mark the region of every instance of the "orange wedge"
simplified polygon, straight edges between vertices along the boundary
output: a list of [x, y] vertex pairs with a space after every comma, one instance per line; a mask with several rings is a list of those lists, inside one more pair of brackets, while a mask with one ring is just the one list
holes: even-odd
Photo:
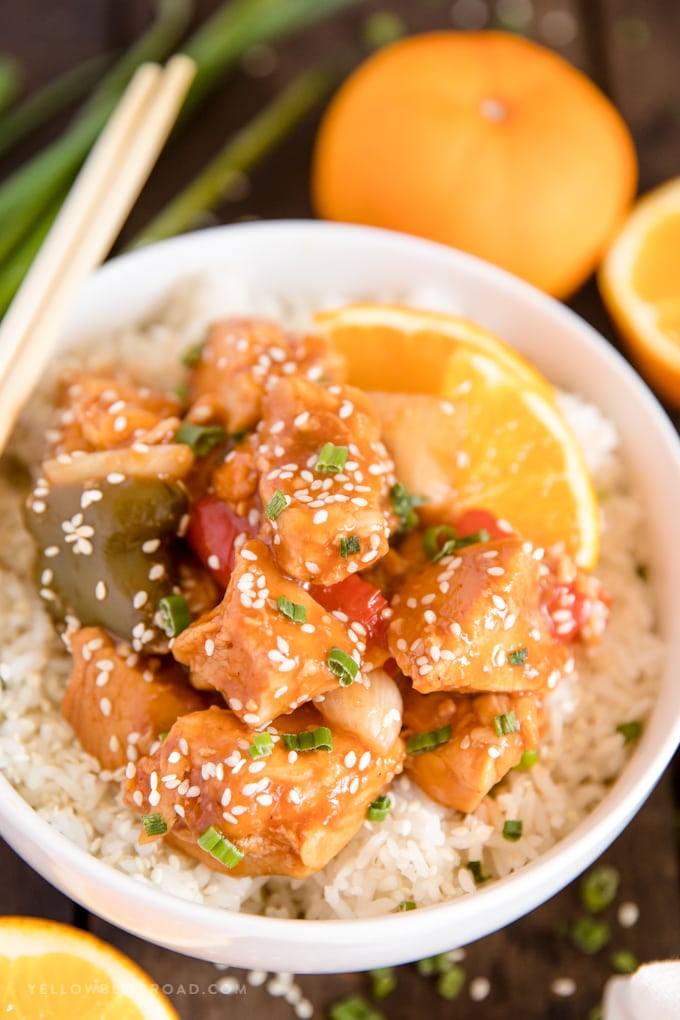
[[628, 345], [633, 360], [659, 394], [671, 403], [680, 405], [680, 176], [650, 192], [639, 200], [605, 257], [599, 272], [599, 284], [602, 296], [611, 316]]
[[[583, 569], [595, 567], [599, 551], [599, 515], [597, 499], [579, 446], [554, 401], [552, 387], [528, 362], [497, 338], [473, 324], [454, 317], [391, 306], [355, 305], [318, 315], [317, 322], [348, 359], [348, 382], [375, 391], [375, 404], [381, 418], [385, 442], [394, 459], [398, 477], [409, 489], [429, 496], [431, 513], [454, 517], [470, 507], [486, 508], [510, 523], [516, 531], [537, 544], [549, 548], [561, 543]], [[427, 394], [414, 400], [400, 394]]]
[[550, 384], [529, 362], [505, 342], [470, 320], [448, 314], [396, 305], [373, 303], [358, 303], [318, 313], [314, 319], [316, 330], [328, 336], [347, 359], [349, 368], [349, 382], [361, 388], [444, 395], [447, 389], [445, 373], [448, 360], [462, 346], [487, 355], [499, 363], [516, 382], [549, 395], [553, 392]]
[[179, 1020], [178, 1015], [150, 978], [129, 959], [109, 945], [87, 932], [59, 923], [40, 919], [12, 916], [0, 918], [0, 1015], [10, 1015], [17, 1020], [35, 1020], [41, 1016], [54, 1020], [162, 1020]]

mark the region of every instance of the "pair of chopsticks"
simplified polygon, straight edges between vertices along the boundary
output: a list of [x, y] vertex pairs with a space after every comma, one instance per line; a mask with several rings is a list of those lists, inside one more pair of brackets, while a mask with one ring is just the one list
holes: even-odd
[[147, 63], [138, 69], [92, 150], [0, 327], [0, 453], [41, 374], [74, 302], [77, 290], [92, 270], [105, 260], [153, 167], [174, 124], [196, 70], [194, 62], [183, 54], [171, 58], [165, 67]]

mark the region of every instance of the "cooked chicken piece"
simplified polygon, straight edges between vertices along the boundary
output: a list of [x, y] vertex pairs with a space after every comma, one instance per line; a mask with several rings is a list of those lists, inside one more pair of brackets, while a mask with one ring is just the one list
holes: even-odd
[[327, 388], [300, 378], [281, 379], [263, 401], [263, 419], [260, 427], [259, 490], [264, 513], [262, 525], [265, 537], [272, 541], [274, 556], [283, 572], [299, 580], [330, 586], [377, 561], [388, 551], [389, 525], [386, 514], [392, 465], [379, 436], [378, 420], [367, 396], [351, 387], [333, 386]]
[[228, 453], [222, 462], [214, 470], [211, 479], [211, 485], [216, 496], [230, 504], [238, 515], [245, 517], [259, 509], [259, 501], [257, 496], [258, 482], [258, 473], [256, 465], [256, 458], [259, 441], [257, 433], [250, 433]]
[[569, 657], [564, 645], [556, 639], [543, 601], [549, 572], [540, 559], [541, 551], [515, 536], [466, 546], [408, 578], [392, 601], [393, 616], [388, 625], [388, 645], [402, 672], [411, 678], [416, 689], [424, 693], [440, 690], [457, 691], [524, 691], [555, 685]]
[[537, 748], [540, 736], [541, 694], [488, 694], [473, 696], [462, 696], [440, 693], [422, 695], [411, 689], [404, 693], [404, 737], [435, 732], [450, 726], [450, 736], [439, 733], [444, 742], [430, 750], [407, 754], [405, 770], [428, 795], [443, 805], [465, 812], [473, 812], [487, 793], [499, 782], [508, 771], [519, 763], [525, 750]]
[[147, 753], [160, 734], [168, 730], [180, 715], [204, 709], [215, 699], [199, 693], [189, 685], [182, 669], [170, 660], [139, 655], [127, 645], [114, 640], [98, 627], [85, 627], [72, 634], [70, 640], [74, 660], [73, 671], [62, 701], [62, 714], [74, 729], [84, 750], [98, 759], [103, 768], [112, 770]]
[[[340, 649], [360, 666], [360, 656], [355, 647], [357, 638], [344, 624], [322, 608], [301, 586], [283, 577], [275, 565], [266, 546], [256, 539], [244, 544], [236, 557], [234, 569], [224, 598], [220, 605], [187, 628], [173, 641], [172, 652], [176, 659], [189, 667], [192, 682], [201, 687], [209, 685], [222, 692], [233, 711], [248, 725], [259, 728], [269, 724], [274, 717], [290, 712], [317, 695], [338, 687], [338, 677], [328, 666], [331, 649]], [[281, 598], [304, 613], [305, 620], [293, 620], [277, 606]]]
[[65, 396], [66, 405], [61, 414], [53, 449], [56, 454], [78, 451], [99, 451], [115, 449], [143, 440], [147, 445], [171, 441], [179, 425], [180, 404], [177, 399], [166, 393], [135, 385], [119, 378], [81, 374], [70, 381]]
[[[216, 869], [238, 876], [279, 874], [301, 879], [320, 869], [347, 844], [365, 819], [367, 807], [400, 770], [405, 752], [398, 736], [387, 755], [375, 756], [360, 738], [338, 727], [332, 727], [332, 750], [288, 751], [282, 734], [297, 734], [324, 726], [324, 720], [311, 705], [283, 718], [270, 728], [271, 742], [261, 757], [253, 742], [266, 736], [251, 732], [231, 711], [215, 708], [181, 717], [155, 753], [137, 762], [135, 777], [127, 780], [125, 802], [144, 815], [160, 814], [174, 844]], [[241, 862], [229, 870], [196, 842], [212, 827], [243, 854]]]
[[233, 318], [217, 322], [212, 326], [190, 381], [190, 400], [212, 407], [221, 406], [225, 426], [230, 433], [236, 433], [253, 426], [260, 417], [262, 397], [266, 391], [280, 377], [294, 373], [309, 379], [343, 379], [344, 361], [327, 340], [318, 336], [301, 336], [284, 332], [273, 323], [265, 320]]

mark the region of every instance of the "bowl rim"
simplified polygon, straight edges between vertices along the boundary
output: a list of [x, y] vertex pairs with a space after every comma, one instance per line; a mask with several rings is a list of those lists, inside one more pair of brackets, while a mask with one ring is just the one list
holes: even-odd
[[[386, 950], [378, 958], [385, 963], [400, 963], [412, 958], [396, 948], [399, 943], [415, 948], [416, 955], [433, 946], [448, 947], [457, 923], [473, 935], [466, 942], [486, 935], [537, 907], [585, 869], [622, 831], [656, 784], [680, 741], [680, 718], [673, 720], [661, 742], [648, 730], [600, 804], [560, 841], [518, 870], [468, 894], [412, 911], [349, 919], [307, 920], [249, 914], [190, 901], [130, 876], [64, 837], [36, 812], [0, 773], [0, 827], [9, 843], [34, 867], [74, 898], [79, 899], [78, 878], [106, 888], [121, 901], [134, 901], [136, 908], [155, 921], [127, 929], [193, 955], [205, 955], [204, 945], [198, 953], [187, 935], [187, 944], [162, 942], [162, 920], [169, 920], [191, 929], [201, 926], [201, 935], [218, 953], [220, 937], [285, 943], [289, 950], [311, 945], [320, 953], [319, 962], [303, 960], [296, 972], [331, 972], [329, 952], [347, 950], [356, 945], [384, 943]], [[237, 245], [240, 238], [274, 238], [275, 242], [323, 238], [374, 245], [388, 244], [403, 252], [405, 258], [421, 256], [443, 260], [454, 273], [470, 274], [506, 295], [513, 292], [528, 311], [563, 323], [567, 332], [580, 335], [584, 346], [594, 348], [598, 358], [631, 393], [649, 420], [680, 476], [680, 440], [662, 407], [622, 355], [572, 310], [497, 267], [437, 243], [377, 228], [302, 220], [278, 220], [226, 225], [177, 237], [112, 259], [88, 281], [89, 293], [114, 285], [117, 276], [156, 258], [160, 249], [167, 260], [204, 247], [206, 258], [177, 275], [177, 280], [210, 265], [222, 243]], [[99, 912], [89, 892], [80, 901], [95, 914]], [[483, 907], [495, 902], [495, 920], [489, 921]], [[353, 969], [364, 969], [377, 964], [370, 961]], [[487, 918], [483, 924], [475, 923], [476, 914]], [[126, 928], [118, 916], [112, 922]], [[433, 923], [439, 925], [433, 939]], [[581, 842], [587, 833], [587, 847]]]

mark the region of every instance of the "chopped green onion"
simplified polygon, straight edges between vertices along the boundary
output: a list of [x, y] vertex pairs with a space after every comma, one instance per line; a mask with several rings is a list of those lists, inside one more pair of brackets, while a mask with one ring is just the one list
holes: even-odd
[[430, 957], [424, 958], [416, 962], [416, 967], [419, 974], [426, 977], [441, 975], [447, 973], [452, 970], [455, 965], [451, 957], [448, 953], [441, 953]]
[[169, 732], [170, 731], [166, 730], [165, 731], [159, 732], [157, 739], [161, 744], [167, 737]]
[[499, 737], [520, 731], [520, 725], [515, 712], [511, 710], [503, 714], [494, 716], [494, 727], [496, 732]]
[[175, 434], [175, 441], [188, 445], [198, 458], [204, 457], [216, 446], [226, 441], [227, 434], [223, 426], [199, 426], [189, 422], [183, 422]]
[[366, 817], [370, 821], [384, 821], [392, 806], [392, 802], [390, 797], [386, 795], [381, 795], [370, 803], [368, 808]]
[[486, 542], [490, 541], [490, 534], [485, 528], [479, 531], [465, 536], [452, 538], [447, 541], [443, 545], [432, 559], [433, 563], [437, 563], [446, 556], [452, 555], [458, 550], [474, 544]]
[[446, 999], [452, 1001], [458, 997], [464, 985], [466, 976], [463, 968], [459, 965], [453, 963], [453, 966], [439, 976], [436, 986], [437, 994]]
[[244, 856], [243, 852], [228, 840], [214, 827], [210, 826], [206, 831], [199, 836], [197, 842], [200, 848], [208, 853], [227, 868], [231, 869], [240, 863]]
[[443, 544], [450, 540], [455, 540], [457, 536], [454, 528], [446, 524], [442, 524], [428, 528], [424, 533], [422, 542], [424, 551], [429, 558], [432, 559], [439, 554], [442, 548]]
[[329, 652], [327, 659], [327, 665], [329, 669], [338, 679], [341, 686], [346, 687], [350, 686], [355, 680], [358, 670], [358, 664], [348, 653], [337, 647], [332, 647]]
[[317, 472], [334, 474], [340, 472], [344, 468], [348, 455], [348, 448], [344, 446], [336, 446], [330, 442], [326, 442], [322, 448], [317, 458], [315, 469]]
[[476, 884], [481, 884], [489, 880], [491, 876], [482, 874], [481, 867], [481, 861], [471, 861], [467, 863], [466, 867], [472, 874]]
[[445, 725], [433, 731], [414, 734], [407, 739], [406, 748], [408, 754], [416, 754], [432, 750], [439, 746], [448, 742], [451, 736], [451, 725]]
[[617, 732], [623, 735], [625, 743], [629, 743], [639, 738], [643, 730], [643, 726], [641, 722], [637, 720], [630, 721], [620, 724], [616, 727], [616, 732]]
[[603, 1014], [602, 1007], [598, 1006], [593, 1006], [589, 1011], [587, 1015], [587, 1020], [603, 1020]]
[[281, 490], [277, 488], [265, 508], [265, 513], [268, 519], [274, 522], [289, 503]]
[[610, 964], [612, 968], [616, 973], [625, 974], [633, 973], [638, 967], [638, 961], [633, 953], [627, 950], [619, 950], [612, 953], [610, 960]]
[[538, 751], [534, 749], [530, 749], [524, 751], [518, 764], [512, 768], [519, 770], [523, 770], [528, 769], [534, 766], [538, 759]]
[[399, 524], [396, 531], [397, 534], [404, 534], [416, 528], [420, 521], [413, 507], [419, 506], [426, 502], [426, 498], [410, 493], [402, 483], [394, 483], [390, 489], [390, 498], [393, 510], [399, 519]]
[[341, 556], [344, 558], [357, 554], [361, 551], [361, 547], [359, 537], [355, 534], [345, 537], [341, 537], [340, 542], [340, 548]]
[[330, 1020], [384, 1020], [383, 1014], [373, 1008], [362, 998], [358, 996], [349, 996], [330, 1007], [329, 1012]]
[[416, 908], [416, 902], [409, 900], [404, 900], [399, 903], [397, 907], [397, 912], [405, 912], [417, 909]]
[[184, 353], [181, 360], [183, 365], [190, 368], [196, 366], [201, 360], [206, 341], [202, 340], [188, 348]]
[[511, 819], [505, 821], [503, 826], [502, 835], [506, 840], [514, 842], [521, 838], [523, 830], [523, 823], [521, 819], [517, 820], [509, 820]]
[[189, 389], [185, 383], [180, 383], [173, 388], [173, 394], [184, 408], [187, 406], [189, 401]]
[[167, 825], [159, 813], [153, 813], [142, 816], [142, 821], [145, 831], [148, 836], [153, 836], [165, 834], [168, 830]]
[[602, 865], [594, 868], [582, 878], [580, 886], [580, 896], [583, 907], [592, 913], [598, 913], [605, 909], [616, 897], [620, 882], [620, 874], [616, 868], [606, 865]]
[[176, 637], [186, 629], [192, 621], [187, 599], [181, 594], [172, 594], [159, 599], [158, 610], [162, 627], [167, 637]]
[[393, 967], [383, 967], [370, 971], [372, 982], [371, 994], [376, 999], [380, 999], [385, 997], [391, 993], [396, 987], [396, 979]]
[[333, 746], [332, 734], [329, 728], [323, 726], [310, 730], [304, 730], [297, 733], [290, 733], [282, 734], [282, 739], [287, 750], [299, 751], [320, 750], [331, 751]]
[[588, 955], [592, 955], [601, 951], [610, 942], [610, 929], [606, 923], [590, 917], [582, 917], [572, 924], [569, 933], [571, 942], [580, 951]]
[[528, 648], [523, 647], [509, 653], [506, 660], [513, 666], [521, 666], [526, 662], [528, 655]]
[[266, 732], [255, 734], [252, 744], [248, 748], [250, 756], [254, 759], [259, 759], [271, 755], [274, 747], [272, 736]]
[[294, 622], [305, 623], [307, 618], [306, 606], [289, 601], [285, 596], [280, 595], [277, 600], [277, 607], [280, 613]]
[[407, 29], [401, 17], [392, 11], [377, 11], [366, 18], [361, 27], [362, 41], [369, 50], [377, 50], [393, 42], [407, 34]]

